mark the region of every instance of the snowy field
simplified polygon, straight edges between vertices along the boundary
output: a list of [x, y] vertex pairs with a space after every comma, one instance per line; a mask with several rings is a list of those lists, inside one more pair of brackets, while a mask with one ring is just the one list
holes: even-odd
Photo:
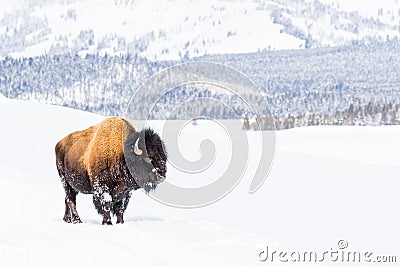
[[[385, 266], [396, 266], [400, 260], [400, 213], [400, 127], [309, 127], [277, 132], [276, 154], [273, 167], [264, 185], [254, 194], [248, 194], [254, 162], [249, 163], [248, 170], [239, 185], [227, 196], [215, 204], [197, 209], [181, 209], [165, 206], [147, 196], [141, 191], [134, 192], [126, 213], [125, 225], [102, 226], [100, 216], [95, 212], [90, 195], [78, 195], [77, 208], [83, 223], [78, 225], [65, 224], [62, 219], [64, 208], [64, 193], [55, 168], [54, 147], [57, 141], [72, 131], [85, 128], [102, 120], [100, 116], [60, 107], [6, 99], [0, 94], [0, 215], [0, 266], [282, 266], [364, 266], [366, 263], [297, 263], [261, 262], [258, 255], [268, 246], [270, 250], [293, 251], [321, 251], [337, 249], [338, 240], [346, 240], [350, 251], [370, 251], [377, 255], [397, 255], [397, 263], [386, 263]], [[198, 136], [206, 136], [211, 132], [206, 122], [201, 121], [194, 129]], [[171, 167], [166, 179], [179, 183], [178, 172]], [[249, 133], [251, 149], [257, 148], [257, 133]], [[194, 146], [187, 137], [180, 146], [189, 148]], [[219, 136], [214, 134], [208, 138], [219, 140]], [[382, 266], [370, 262], [367, 266]]]

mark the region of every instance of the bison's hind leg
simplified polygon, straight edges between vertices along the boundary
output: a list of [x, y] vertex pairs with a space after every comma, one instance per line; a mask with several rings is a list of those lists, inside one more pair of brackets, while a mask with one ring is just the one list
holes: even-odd
[[69, 206], [68, 207], [67, 197], [65, 197], [65, 211], [64, 215], [63, 220], [68, 223], [72, 223], [72, 219]]
[[76, 207], [76, 197], [78, 193], [78, 192], [73, 189], [65, 180], [62, 180], [63, 184], [66, 195], [65, 200], [65, 213], [63, 219], [65, 222], [70, 223], [82, 223], [82, 222], [78, 214]]

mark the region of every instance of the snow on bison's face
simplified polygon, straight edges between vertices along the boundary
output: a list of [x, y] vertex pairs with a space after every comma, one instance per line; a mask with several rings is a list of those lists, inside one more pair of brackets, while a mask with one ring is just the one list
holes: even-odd
[[124, 154], [127, 166], [137, 184], [144, 189], [147, 193], [156, 188], [158, 184], [164, 180], [166, 176], [166, 167], [167, 155], [165, 149], [165, 145], [157, 133], [150, 129], [144, 129], [140, 132], [135, 132], [128, 136], [124, 144]]

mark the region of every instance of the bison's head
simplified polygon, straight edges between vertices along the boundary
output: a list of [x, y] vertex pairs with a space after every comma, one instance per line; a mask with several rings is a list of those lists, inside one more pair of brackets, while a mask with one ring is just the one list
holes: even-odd
[[144, 189], [147, 193], [156, 188], [158, 184], [164, 180], [166, 176], [166, 166], [167, 156], [164, 144], [159, 135], [151, 129], [144, 129], [140, 132], [132, 132], [127, 138], [124, 145], [124, 153], [126, 162], [130, 172], [138, 185]]

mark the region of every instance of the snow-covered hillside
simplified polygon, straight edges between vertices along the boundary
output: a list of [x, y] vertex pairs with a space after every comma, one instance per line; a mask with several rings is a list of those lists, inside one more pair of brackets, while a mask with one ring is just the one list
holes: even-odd
[[[90, 196], [78, 195], [77, 208], [84, 223], [77, 225], [65, 224], [62, 219], [64, 208], [64, 195], [54, 163], [54, 144], [69, 132], [87, 127], [100, 121], [103, 117], [66, 108], [7, 99], [0, 94], [0, 215], [0, 266], [275, 266], [270, 262], [259, 262], [259, 253], [268, 246], [273, 250], [296, 251], [321, 251], [337, 249], [337, 242], [342, 239], [348, 241], [350, 251], [370, 251], [377, 255], [396, 255], [399, 262], [400, 217], [398, 211], [400, 200], [400, 140], [400, 127], [309, 127], [277, 132], [277, 152], [271, 174], [261, 189], [250, 196], [248, 190], [256, 162], [249, 161], [248, 170], [240, 183], [227, 197], [212, 205], [197, 209], [178, 209], [162, 205], [139, 191], [135, 192], [126, 213], [125, 225], [102, 226], [100, 216], [96, 214]], [[197, 126], [189, 125], [189, 131], [184, 131], [180, 146], [189, 153], [200, 137], [215, 140], [224, 139], [205, 121], [200, 121]], [[170, 166], [168, 180], [179, 183], [178, 171]], [[249, 133], [251, 149], [258, 149], [257, 132]], [[315, 263], [289, 263], [278, 266], [314, 266]], [[217, 156], [224, 156], [229, 149], [217, 150]], [[161, 127], [160, 122], [151, 122], [157, 130]], [[354, 264], [338, 263], [338, 266], [355, 266]], [[212, 166], [217, 170], [226, 166]], [[369, 262], [368, 266], [381, 266]]]
[[175, 0], [171, 1], [157, 0], [116, 0], [112, 1], [88, 0], [49, 1], [45, 0], [30, 1], [26, 0], [12, 1], [0, 0], [0, 56], [10, 55], [15, 57], [40, 55], [45, 53], [58, 54], [68, 51], [84, 53], [137, 53], [152, 60], [178, 59], [218, 53], [236, 53], [255, 52], [259, 50], [293, 49], [342, 45], [355, 40], [367, 41], [371, 39], [382, 40], [399, 37], [400, 3], [396, 0], [377, 1], [339, 0], [323, 0], [319, 1], [299, 0], [259, 0], [215, 1]]

